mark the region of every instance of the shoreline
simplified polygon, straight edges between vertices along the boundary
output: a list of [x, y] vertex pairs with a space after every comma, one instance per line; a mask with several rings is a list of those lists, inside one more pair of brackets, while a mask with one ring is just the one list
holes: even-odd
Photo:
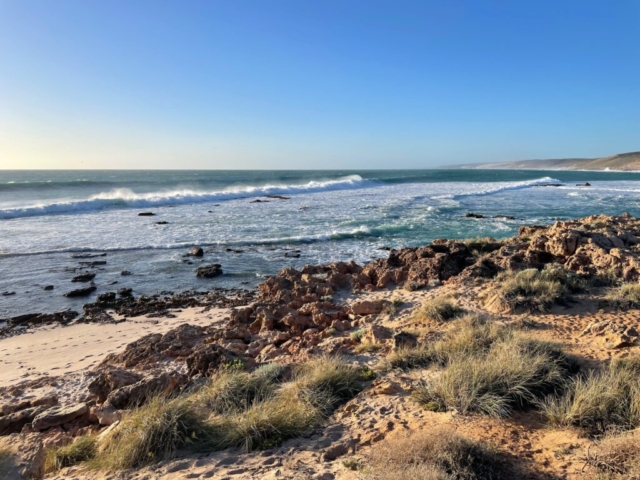
[[[616, 358], [625, 358], [640, 339], [640, 323], [633, 312], [620, 312], [602, 303], [611, 287], [599, 283], [588, 293], [567, 294], [566, 301], [552, 302], [544, 312], [505, 309], [485, 295], [500, 283], [500, 274], [527, 271], [542, 272], [559, 265], [572, 275], [594, 281], [612, 275], [625, 282], [640, 282], [640, 219], [627, 215], [595, 216], [543, 226], [521, 226], [517, 235], [508, 239], [436, 240], [424, 246], [389, 251], [387, 257], [361, 265], [343, 262], [284, 269], [262, 282], [254, 293], [229, 298], [221, 294], [178, 295], [141, 301], [113, 295], [87, 306], [87, 314], [105, 322], [45, 327], [0, 341], [0, 359], [4, 368], [0, 377], [0, 440], [14, 438], [41, 442], [41, 448], [57, 448], [85, 435], [107, 435], [133, 412], [130, 401], [143, 402], [161, 388], [170, 395], [185, 395], [231, 368], [253, 373], [259, 365], [278, 364], [294, 369], [314, 359], [337, 358], [372, 373], [360, 394], [340, 404], [326, 421], [303, 437], [295, 438], [262, 453], [230, 448], [200, 456], [186, 452], [152, 467], [125, 471], [129, 478], [169, 479], [232, 474], [239, 470], [247, 478], [269, 478], [282, 468], [290, 475], [325, 475], [348, 480], [356, 478], [339, 458], [365, 463], [367, 452], [405, 432], [417, 432], [438, 425], [453, 428], [478, 441], [486, 441], [514, 453], [543, 474], [563, 471], [569, 479], [579, 478], [581, 465], [575, 455], [592, 444], [574, 431], [549, 429], [535, 412], [519, 412], [507, 421], [453, 411], [426, 411], [412, 400], [415, 388], [438, 373], [428, 370], [384, 370], [378, 367], [395, 354], [428, 346], [444, 338], [457, 323], [422, 319], [424, 306], [447, 299], [467, 314], [491, 318], [497, 328], [514, 329], [533, 340], [558, 344], [569, 354], [581, 357], [582, 368], [600, 368]], [[98, 480], [105, 474], [76, 465], [47, 478], [77, 477]], [[45, 427], [30, 417], [59, 409], [80, 413], [65, 417], [50, 413]], [[569, 444], [576, 453], [566, 461], [553, 453]], [[283, 466], [274, 459], [290, 454], [293, 462]], [[592, 332], [594, 325], [605, 325], [604, 335]]]

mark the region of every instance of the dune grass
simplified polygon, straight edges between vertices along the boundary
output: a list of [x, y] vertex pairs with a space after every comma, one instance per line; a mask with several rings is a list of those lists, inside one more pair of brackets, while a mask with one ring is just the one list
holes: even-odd
[[571, 364], [561, 351], [551, 344], [526, 339], [513, 335], [508, 335], [491, 345], [486, 354], [478, 354], [464, 355], [456, 359], [452, 359], [439, 375], [428, 381], [423, 381], [422, 385], [414, 391], [414, 397], [419, 403], [432, 410], [440, 411], [454, 409], [463, 414], [478, 413], [500, 418], [509, 416], [513, 410], [529, 407], [548, 394], [562, 389], [570, 373]]
[[484, 255], [492, 252], [499, 249], [504, 243], [495, 239], [491, 237], [481, 237], [479, 238], [467, 239], [462, 241], [469, 249], [476, 258], [479, 258]]
[[543, 410], [551, 425], [561, 427], [571, 426], [581, 428], [593, 435], [598, 435], [614, 429], [632, 429], [640, 426], [640, 379], [638, 375], [638, 367], [640, 363], [637, 359], [628, 362], [623, 359], [612, 363], [610, 368], [586, 374], [577, 378], [570, 383], [564, 394], [551, 396], [547, 398], [543, 404]]
[[462, 437], [449, 428], [438, 428], [427, 431], [422, 431], [409, 436], [403, 436], [381, 442], [374, 447], [368, 457], [368, 461], [364, 471], [364, 478], [380, 480], [486, 480], [500, 478], [517, 478], [510, 476], [510, 463], [492, 448], [484, 444]]
[[460, 316], [464, 313], [464, 309], [455, 303], [453, 297], [445, 295], [443, 296], [436, 297], [424, 303], [415, 315], [415, 318], [420, 321], [428, 321], [438, 323], [444, 323]]
[[451, 330], [438, 341], [411, 349], [397, 351], [389, 355], [381, 365], [381, 369], [402, 369], [423, 368], [433, 365], [442, 367], [441, 371], [420, 385], [413, 393], [414, 398], [422, 405], [431, 410], [441, 411], [455, 409], [462, 414], [480, 413], [498, 417], [508, 416], [514, 409], [526, 408], [537, 403], [546, 395], [562, 390], [567, 380], [577, 369], [576, 364], [556, 345], [527, 338], [514, 329], [497, 324], [488, 317], [475, 315], [468, 315], [456, 321]]
[[587, 282], [579, 276], [560, 267], [547, 265], [543, 270], [529, 269], [518, 271], [509, 271], [501, 272], [495, 279], [488, 291], [483, 295], [485, 306], [492, 310], [503, 313], [512, 313], [520, 311], [547, 312], [554, 303], [563, 303], [569, 293], [578, 293], [586, 290]]
[[625, 310], [633, 308], [640, 308], [640, 284], [625, 283], [617, 287], [610, 289], [608, 293], [604, 296], [606, 301], [615, 308]]
[[55, 472], [63, 468], [75, 465], [75, 464], [93, 459], [96, 454], [96, 437], [92, 435], [87, 435], [76, 439], [73, 443], [60, 447], [48, 450], [45, 460], [45, 473]]
[[196, 451], [212, 451], [241, 446], [247, 451], [275, 447], [287, 439], [308, 434], [330, 414], [335, 407], [356, 395], [370, 378], [369, 372], [335, 357], [322, 356], [291, 368], [276, 364], [260, 367], [251, 373], [223, 370], [206, 385], [198, 390], [174, 397], [156, 397], [125, 415], [120, 424], [98, 444], [91, 438], [85, 437], [68, 446], [50, 453], [50, 469], [55, 470], [80, 461], [89, 460], [88, 465], [94, 468], [117, 469], [135, 468], [171, 458], [181, 449]]

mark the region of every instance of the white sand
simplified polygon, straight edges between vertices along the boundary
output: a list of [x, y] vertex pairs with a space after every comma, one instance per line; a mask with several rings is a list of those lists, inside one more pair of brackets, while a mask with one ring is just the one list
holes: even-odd
[[0, 388], [43, 375], [58, 376], [90, 369], [96, 366], [107, 354], [121, 351], [130, 343], [150, 333], [164, 333], [182, 324], [188, 323], [194, 325], [205, 326], [222, 321], [229, 314], [229, 309], [214, 309], [204, 312], [199, 308], [184, 308], [181, 312], [174, 312], [177, 318], [155, 318], [137, 317], [118, 324], [76, 324], [65, 327], [55, 326], [46, 326], [24, 334], [0, 340]]

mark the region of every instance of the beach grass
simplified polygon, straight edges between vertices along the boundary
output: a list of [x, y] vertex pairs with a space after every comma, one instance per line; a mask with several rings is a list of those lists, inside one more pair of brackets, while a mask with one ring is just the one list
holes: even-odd
[[640, 307], [640, 284], [625, 283], [621, 285], [610, 289], [605, 296], [606, 301], [615, 308], [623, 310]]
[[464, 313], [464, 309], [455, 303], [454, 298], [448, 295], [443, 295], [431, 299], [424, 303], [414, 316], [417, 321], [425, 321], [439, 323], [444, 323], [460, 316]]

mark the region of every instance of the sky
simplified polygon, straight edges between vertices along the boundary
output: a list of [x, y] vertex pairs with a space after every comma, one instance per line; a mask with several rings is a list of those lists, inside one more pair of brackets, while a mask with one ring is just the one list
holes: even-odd
[[640, 0], [538, 0], [534, 1], [458, 0], [387, 1], [371, 0], [211, 0], [203, 1], [123, 0], [0, 0], [0, 169], [150, 168], [218, 169], [427, 168], [453, 164], [538, 158], [596, 157], [640, 149]]

